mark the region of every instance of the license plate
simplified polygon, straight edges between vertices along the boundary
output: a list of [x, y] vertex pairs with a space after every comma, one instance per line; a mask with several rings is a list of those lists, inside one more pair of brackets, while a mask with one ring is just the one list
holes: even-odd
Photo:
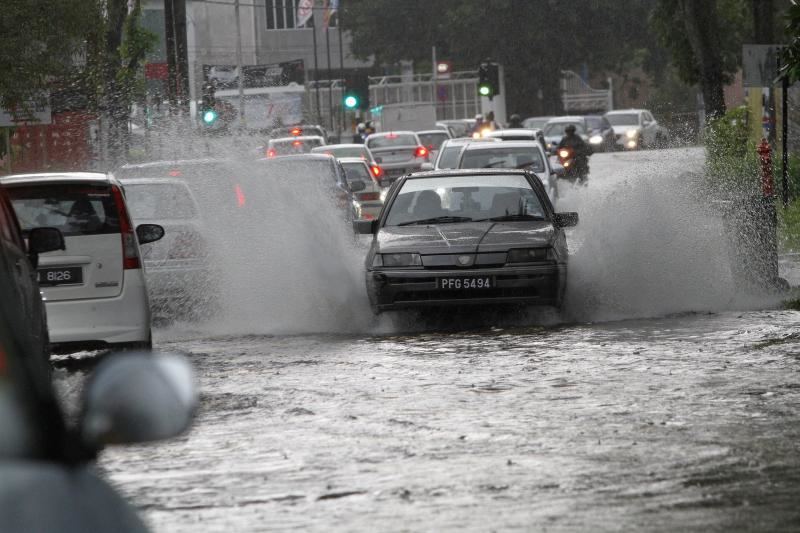
[[450, 290], [493, 289], [493, 278], [485, 276], [479, 277], [467, 277], [445, 278], [439, 278], [437, 281], [437, 286], [439, 289]]
[[43, 286], [47, 286], [71, 284], [79, 284], [83, 282], [81, 267], [63, 267], [61, 268], [46, 268], [38, 269], [38, 276], [39, 284]]

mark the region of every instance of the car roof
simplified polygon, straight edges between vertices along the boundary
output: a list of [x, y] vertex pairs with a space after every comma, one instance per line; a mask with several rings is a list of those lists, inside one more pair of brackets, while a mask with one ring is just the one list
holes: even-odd
[[381, 137], [391, 135], [416, 135], [416, 132], [412, 131], [403, 130], [401, 131], [394, 131], [378, 132], [372, 133], [367, 137]]
[[356, 148], [369, 149], [365, 145], [361, 144], [353, 143], [341, 143], [337, 144], [330, 144], [312, 148], [312, 151], [322, 151], [330, 149], [345, 148]]
[[290, 161], [294, 160], [299, 161], [335, 161], [335, 157], [329, 154], [319, 153], [305, 153], [303, 154], [296, 154], [276, 155], [275, 157], [258, 159], [260, 161]]
[[323, 137], [319, 136], [292, 136], [290, 137], [284, 137], [272, 139], [269, 140], [269, 143], [275, 143], [299, 141], [315, 140], [319, 140], [320, 142], [324, 142]]
[[115, 181], [113, 177], [108, 174], [101, 172], [50, 172], [48, 173], [39, 173], [17, 174], [0, 177], [0, 184], [8, 186], [54, 182], [69, 183], [110, 183]]
[[188, 185], [184, 180], [173, 178], [151, 177], [133, 177], [131, 178], [121, 178], [120, 182], [127, 186], [129, 185], [162, 184], [167, 184], [178, 185], [188, 189]]
[[584, 120], [584, 116], [580, 115], [572, 115], [570, 116], [560, 116], [549, 119], [548, 123], [572, 122], [580, 122]]
[[495, 130], [491, 131], [486, 134], [489, 137], [497, 137], [505, 135], [526, 135], [535, 136], [543, 130], [536, 128], [508, 128], [504, 129]]
[[467, 144], [464, 149], [466, 151], [495, 149], [499, 148], [532, 147], [541, 147], [540, 141], [531, 139], [533, 140], [512, 140], [504, 141], [498, 144], [488, 143], [483, 143]]
[[368, 162], [365, 160], [361, 158], [357, 157], [345, 157], [341, 158], [338, 158], [339, 162], [343, 164], [347, 163], [348, 164], [361, 163], [368, 166]]
[[413, 132], [419, 135], [420, 134], [433, 134], [444, 135], [448, 135], [447, 131], [443, 129], [434, 129], [430, 130], [424, 130]]
[[442, 146], [446, 145], [449, 146], [459, 145], [463, 145], [471, 143], [498, 143], [503, 141], [500, 138], [494, 137], [475, 138], [465, 137], [459, 137], [461, 138], [448, 139], [444, 142]]
[[144, 163], [126, 164], [117, 168], [121, 169], [137, 169], [181, 166], [200, 165], [215, 163], [229, 163], [230, 161], [224, 159], [214, 158], [201, 158], [199, 159], [165, 160], [156, 161]]
[[506, 175], [513, 174], [530, 176], [536, 174], [524, 169], [444, 169], [418, 172], [405, 176], [406, 179], [430, 178], [458, 176], [481, 175]]
[[619, 109], [606, 112], [605, 115], [623, 114], [632, 113], [640, 113], [646, 110], [638, 108], [630, 108], [628, 109]]

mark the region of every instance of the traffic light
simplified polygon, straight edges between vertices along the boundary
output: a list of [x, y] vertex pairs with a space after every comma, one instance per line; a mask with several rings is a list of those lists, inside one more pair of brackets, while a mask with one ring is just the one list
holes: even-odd
[[207, 126], [213, 125], [219, 117], [219, 114], [216, 109], [215, 89], [212, 83], [208, 83], [203, 86], [202, 100], [200, 114], [203, 123]]
[[369, 108], [369, 80], [367, 74], [357, 73], [354, 73], [345, 75], [344, 85], [343, 102], [344, 107], [349, 110], [355, 110], [357, 109], [364, 110]]
[[478, 84], [477, 88], [479, 96], [489, 98], [490, 100], [500, 92], [499, 78], [499, 68], [497, 64], [493, 63], [483, 63], [479, 66], [478, 73]]

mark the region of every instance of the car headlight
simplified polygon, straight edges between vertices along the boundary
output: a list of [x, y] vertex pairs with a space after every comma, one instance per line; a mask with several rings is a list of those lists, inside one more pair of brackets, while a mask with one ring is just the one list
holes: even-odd
[[373, 263], [373, 267], [409, 267], [422, 266], [420, 254], [416, 253], [396, 253], [392, 254], [376, 254]]
[[589, 142], [592, 144], [601, 144], [603, 141], [603, 137], [598, 134], [591, 137], [590, 136]]
[[637, 143], [635, 139], [631, 139], [627, 141], [626, 146], [629, 148], [635, 148], [637, 145]]
[[638, 136], [639, 132], [637, 129], [631, 129], [626, 132], [626, 136], [630, 139], [632, 139]]
[[526, 263], [540, 261], [550, 259], [552, 258], [552, 248], [537, 248], [515, 249], [510, 250], [507, 255], [507, 263]]

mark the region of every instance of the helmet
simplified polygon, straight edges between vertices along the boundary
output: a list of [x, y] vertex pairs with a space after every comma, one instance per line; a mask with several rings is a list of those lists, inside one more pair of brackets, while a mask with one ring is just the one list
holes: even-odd
[[572, 124], [570, 124], [566, 126], [564, 130], [566, 134], [571, 134], [575, 133], [576, 129], [576, 127]]
[[512, 114], [510, 118], [511, 121], [513, 122], [517, 122], [521, 121], [521, 119], [519, 115], [517, 114]]
[[479, 113], [475, 116], [475, 120], [483, 120], [483, 115]]
[[357, 130], [358, 132], [362, 132], [365, 131], [366, 127], [364, 123], [359, 123], [357, 126]]

